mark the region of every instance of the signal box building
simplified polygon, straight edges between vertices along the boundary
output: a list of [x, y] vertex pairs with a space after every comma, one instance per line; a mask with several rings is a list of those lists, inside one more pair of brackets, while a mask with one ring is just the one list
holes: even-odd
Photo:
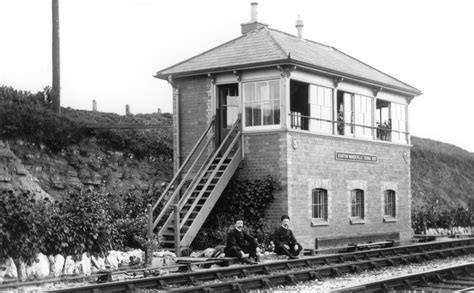
[[[170, 82], [173, 88], [174, 122], [174, 146], [176, 179], [170, 186], [162, 202], [155, 205], [154, 214], [164, 214], [153, 223], [164, 242], [181, 248], [189, 245], [232, 176], [251, 179], [271, 175], [282, 185], [266, 217], [272, 226], [279, 225], [281, 215], [288, 214], [297, 239], [307, 248], [319, 248], [356, 242], [411, 238], [410, 144], [408, 108], [411, 100], [422, 93], [415, 88], [334, 48], [303, 38], [301, 33], [302, 21], [297, 21], [297, 36], [270, 28], [256, 19], [256, 3], [251, 4], [251, 22], [242, 24], [242, 35], [219, 46], [158, 72], [156, 77]], [[161, 211], [172, 206], [166, 204], [166, 198], [178, 201], [179, 219]], [[190, 161], [202, 167], [188, 173]], [[204, 149], [202, 158], [194, 159], [200, 149]], [[203, 146], [196, 144], [200, 139], [209, 143]], [[172, 190], [181, 189], [181, 196]]]

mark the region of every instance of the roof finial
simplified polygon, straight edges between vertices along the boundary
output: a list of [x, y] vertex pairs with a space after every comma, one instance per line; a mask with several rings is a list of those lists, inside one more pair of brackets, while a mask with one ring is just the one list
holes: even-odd
[[298, 20], [296, 22], [297, 34], [298, 38], [302, 39], [302, 34], [303, 22], [300, 18], [300, 14], [298, 17]]

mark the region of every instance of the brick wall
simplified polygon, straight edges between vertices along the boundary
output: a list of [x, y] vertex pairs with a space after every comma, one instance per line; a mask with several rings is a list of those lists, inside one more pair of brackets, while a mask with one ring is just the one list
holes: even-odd
[[[198, 77], [182, 78], [175, 80], [178, 90], [179, 88], [179, 127], [181, 151], [181, 162], [185, 159], [197, 141], [209, 124], [212, 118], [211, 83], [210, 79], [204, 76], [200, 76]], [[176, 141], [175, 139], [174, 149], [176, 155]]]
[[[410, 164], [409, 146], [374, 142], [340, 137], [324, 136], [294, 132], [289, 132], [288, 137], [288, 209], [293, 229], [299, 240], [306, 247], [314, 247], [316, 237], [331, 237], [381, 233], [400, 232], [401, 238], [405, 239], [411, 237], [411, 197], [409, 176]], [[328, 192], [328, 221], [323, 223], [312, 220], [312, 203], [311, 192], [313, 188], [325, 188]], [[363, 223], [351, 223], [350, 216], [350, 190], [355, 188], [364, 190], [365, 216]], [[395, 221], [389, 222], [384, 221], [383, 212], [383, 193], [384, 189], [393, 189], [396, 193], [397, 212]], [[335, 151], [353, 153], [377, 155], [378, 163], [340, 161], [335, 159]]]
[[287, 132], [269, 132], [265, 133], [258, 133], [244, 134], [244, 159], [242, 167], [237, 175], [239, 178], [246, 179], [262, 178], [268, 174], [275, 178], [282, 188], [275, 193], [275, 199], [271, 206], [266, 216], [269, 225], [272, 227], [279, 225], [281, 215], [286, 214], [288, 209], [287, 188], [287, 136]]

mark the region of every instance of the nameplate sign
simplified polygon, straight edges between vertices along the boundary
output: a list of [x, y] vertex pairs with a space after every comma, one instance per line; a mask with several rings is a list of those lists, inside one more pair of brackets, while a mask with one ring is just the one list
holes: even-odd
[[361, 162], [373, 163], [377, 163], [377, 156], [365, 154], [350, 153], [342, 152], [336, 152], [335, 155], [336, 160], [346, 161]]

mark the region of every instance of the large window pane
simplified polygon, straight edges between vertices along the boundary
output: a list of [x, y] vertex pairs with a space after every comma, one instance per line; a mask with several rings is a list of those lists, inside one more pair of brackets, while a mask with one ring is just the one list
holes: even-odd
[[276, 81], [267, 81], [248, 83], [244, 84], [245, 116], [245, 126], [259, 126], [276, 125], [280, 124], [280, 83], [277, 79]]

